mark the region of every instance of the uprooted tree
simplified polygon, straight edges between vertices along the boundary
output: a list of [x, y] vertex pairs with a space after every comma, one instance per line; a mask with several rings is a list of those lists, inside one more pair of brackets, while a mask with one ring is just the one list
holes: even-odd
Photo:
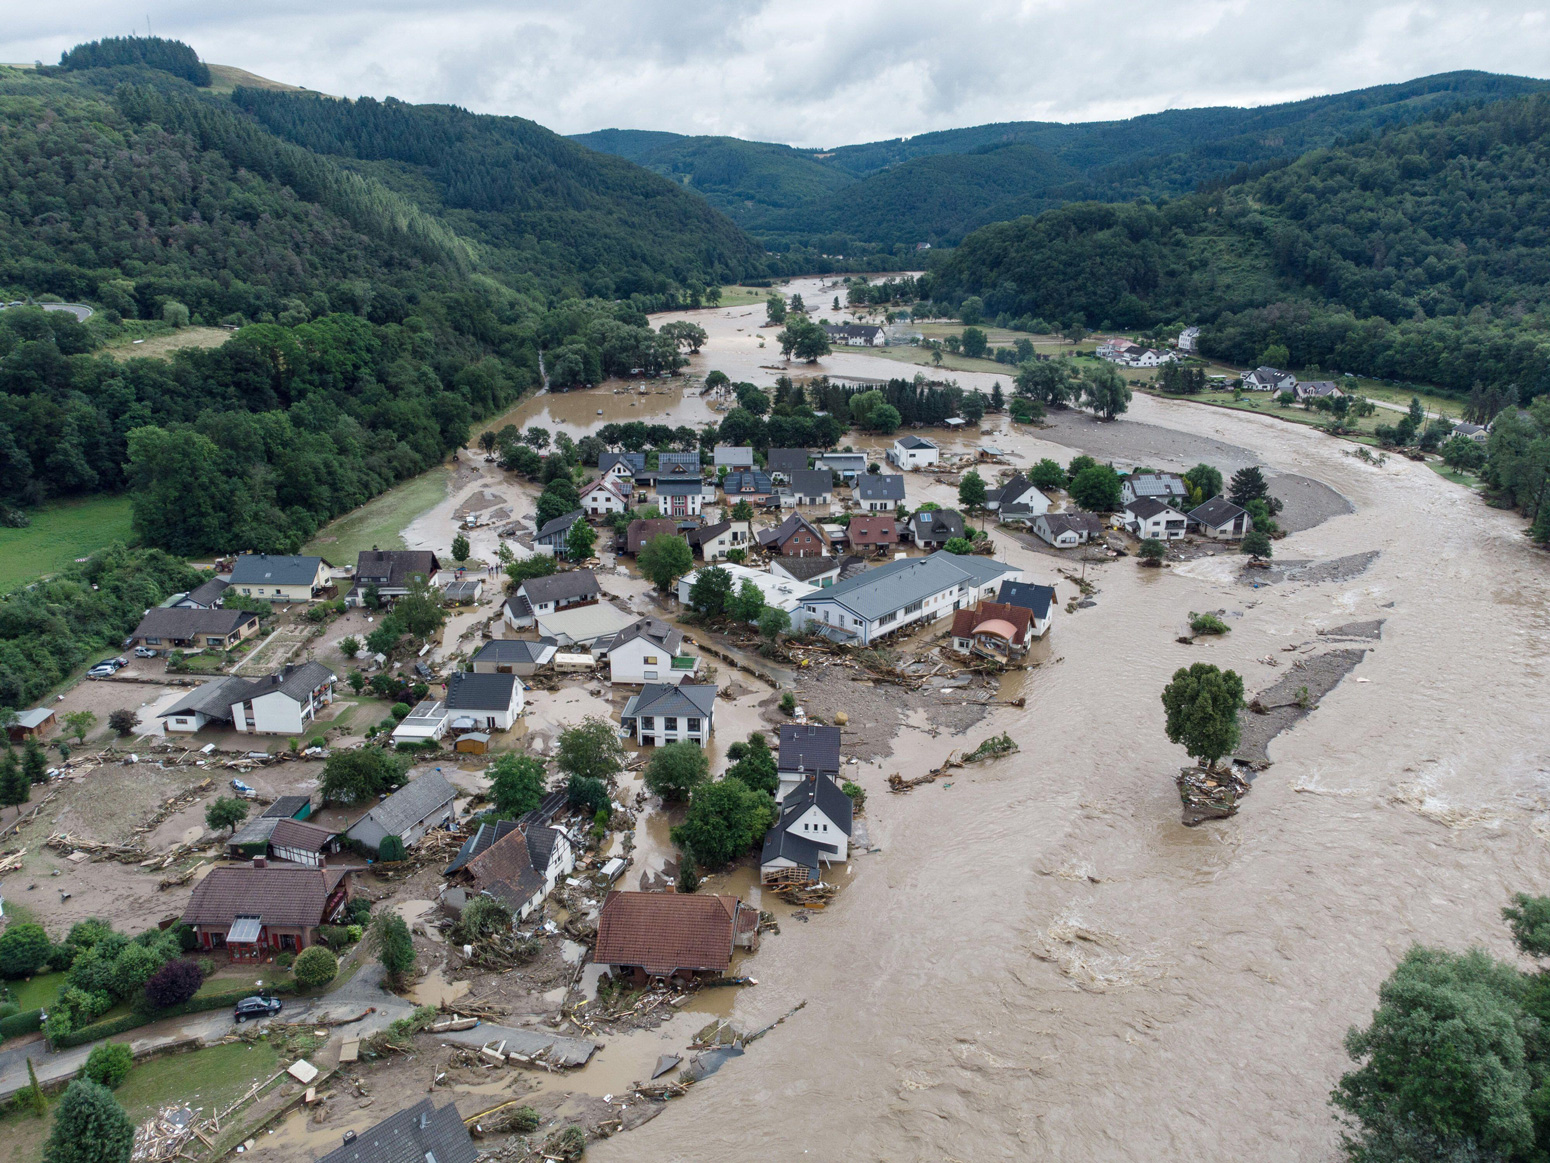
[[1205, 663], [1177, 670], [1161, 695], [1166, 714], [1166, 732], [1170, 741], [1183, 746], [1188, 754], [1208, 769], [1236, 747], [1240, 736], [1237, 712], [1244, 706], [1244, 681], [1236, 672]]

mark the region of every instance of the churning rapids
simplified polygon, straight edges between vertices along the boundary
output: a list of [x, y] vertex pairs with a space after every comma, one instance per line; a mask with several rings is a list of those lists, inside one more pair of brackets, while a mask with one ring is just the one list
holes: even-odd
[[[1521, 521], [1403, 458], [1375, 467], [1343, 453], [1350, 445], [1277, 420], [1138, 396], [1115, 430], [1157, 441], [1146, 464], [1188, 468], [1198, 438], [1251, 454], [1274, 472], [1325, 482], [1353, 507], [1277, 542], [1277, 557], [1314, 560], [1381, 551], [1355, 580], [1248, 587], [1237, 580], [1238, 559], [1215, 557], [1156, 572], [1127, 559], [1087, 571], [1099, 588], [1096, 607], [1055, 618], [1050, 661], [1021, 680], [1027, 709], [1000, 708], [963, 738], [904, 727], [889, 758], [864, 769], [873, 844], [828, 913], [766, 941], [758, 957], [761, 986], [738, 995], [737, 1017], [757, 1027], [806, 998], [808, 1005], [740, 1062], [695, 1088], [648, 1125], [590, 1149], [600, 1163], [627, 1160], [1241, 1160], [1334, 1159], [1338, 1140], [1326, 1096], [1347, 1065], [1340, 1043], [1347, 1028], [1370, 1017], [1379, 984], [1413, 941], [1512, 955], [1498, 911], [1512, 890], [1543, 891], [1549, 879], [1550, 781], [1546, 723], [1547, 585], [1544, 559], [1521, 534]], [[1384, 618], [1381, 641], [1311, 715], [1269, 745], [1272, 762], [1235, 818], [1184, 829], [1172, 778], [1185, 757], [1164, 738], [1159, 691], [1175, 668], [1202, 659], [1238, 669], [1253, 692], [1285, 674], [1255, 661], [1335, 625]], [[693, 312], [712, 338], [698, 363], [769, 384], [779, 353], [754, 352], [752, 310]], [[921, 773], [953, 749], [1004, 729], [1022, 745], [1019, 756], [895, 798], [882, 791], [887, 772]], [[994, 437], [1024, 457], [1107, 451], [1080, 426]], [[1243, 611], [1220, 641], [1188, 647], [1174, 641], [1189, 610]], [[861, 355], [835, 355], [820, 370], [865, 375], [912, 374], [915, 369]], [[1004, 555], [1051, 581], [1056, 561], [1003, 539]], [[957, 376], [985, 388], [997, 376]]]

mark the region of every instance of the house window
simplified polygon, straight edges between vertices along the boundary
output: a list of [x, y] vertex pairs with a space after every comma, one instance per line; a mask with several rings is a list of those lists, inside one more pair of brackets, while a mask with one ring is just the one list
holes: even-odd
[[699, 733], [701, 729], [701, 719], [692, 717], [687, 719], [687, 731], [692, 734]]
[[642, 730], [654, 730], [654, 718], [649, 716], [639, 719], [639, 725]]
[[906, 606], [904, 610], [905, 615], [921, 611], [924, 602], [917, 601]]
[[677, 717], [673, 716], [664, 717], [664, 732], [676, 732], [678, 728], [678, 722]]
[[644, 657], [644, 664], [650, 666], [654, 666], [658, 665], [658, 657], [654, 655], [649, 655]]

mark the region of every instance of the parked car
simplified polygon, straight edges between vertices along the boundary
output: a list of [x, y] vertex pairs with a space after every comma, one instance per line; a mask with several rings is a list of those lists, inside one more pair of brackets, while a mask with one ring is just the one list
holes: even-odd
[[110, 666], [116, 669], [128, 665], [128, 659], [124, 657], [120, 656], [102, 660], [94, 665], [101, 666]]
[[230, 782], [231, 787], [243, 798], [250, 799], [256, 798], [257, 794], [256, 789], [249, 785], [239, 779], [233, 778]]
[[151, 648], [144, 646], [139, 646], [134, 651], [135, 657], [142, 658], [153, 658], [157, 657], [157, 651]]
[[281, 1011], [282, 1003], [279, 998], [258, 996], [254, 995], [243, 999], [236, 1004], [234, 1014], [237, 1024], [250, 1019], [259, 1019], [271, 1016]]
[[111, 677], [116, 674], [118, 667], [105, 664], [99, 664], [88, 670], [87, 677], [92, 678], [100, 678]]

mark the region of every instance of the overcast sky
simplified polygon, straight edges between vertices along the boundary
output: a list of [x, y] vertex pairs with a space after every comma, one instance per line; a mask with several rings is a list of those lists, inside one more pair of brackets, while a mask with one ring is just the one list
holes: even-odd
[[336, 95], [396, 96], [414, 102], [451, 102], [476, 111], [526, 116], [564, 134], [613, 127], [723, 134], [808, 146], [847, 144], [996, 121], [1106, 119], [1189, 106], [1266, 104], [1461, 69], [1544, 76], [1550, 73], [1550, 20], [1544, 3], [1496, 0], [1365, 3], [1361, 0], [1102, 0], [981, 0], [971, 6], [918, 0], [750, 0], [709, 4], [685, 0], [566, 0], [562, 3], [479, 0], [141, 0], [137, 3], [79, 0], [67, 5], [27, 5], [11, 0], [0, 26], [0, 62], [57, 61], [60, 51], [80, 41], [145, 29], [187, 41], [207, 60]]

